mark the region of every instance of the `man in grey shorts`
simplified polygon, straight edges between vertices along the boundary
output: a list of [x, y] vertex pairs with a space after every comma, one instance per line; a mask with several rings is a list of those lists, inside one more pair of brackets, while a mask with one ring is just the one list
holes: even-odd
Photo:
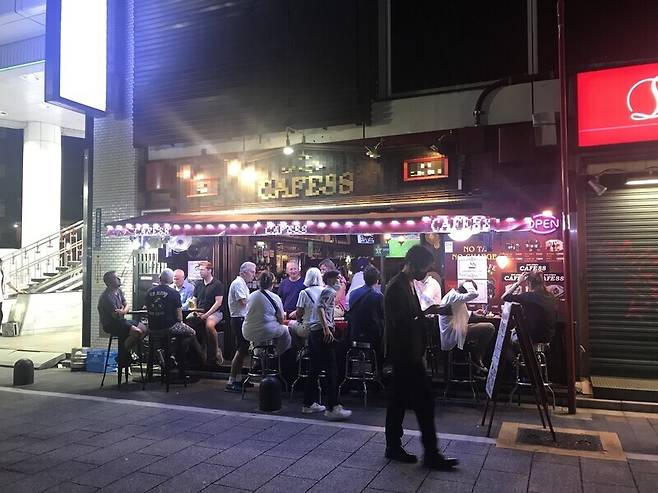
[[204, 338], [207, 348], [207, 358], [208, 364], [219, 366], [223, 363], [223, 358], [218, 346], [217, 326], [222, 319], [221, 305], [222, 305], [224, 289], [222, 283], [218, 280], [213, 278], [213, 265], [207, 261], [203, 261], [199, 263], [199, 272], [201, 279], [196, 285], [193, 298], [198, 309], [202, 311], [198, 318], [205, 324], [206, 333]]

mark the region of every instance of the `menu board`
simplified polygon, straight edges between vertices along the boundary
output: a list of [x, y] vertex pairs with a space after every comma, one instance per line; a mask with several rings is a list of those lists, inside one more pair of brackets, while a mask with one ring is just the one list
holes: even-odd
[[486, 383], [486, 393], [492, 400], [493, 398], [497, 375], [501, 362], [501, 356], [503, 356], [509, 340], [509, 334], [508, 327], [511, 311], [513, 304], [507, 301], [503, 306], [500, 324], [489, 370]]

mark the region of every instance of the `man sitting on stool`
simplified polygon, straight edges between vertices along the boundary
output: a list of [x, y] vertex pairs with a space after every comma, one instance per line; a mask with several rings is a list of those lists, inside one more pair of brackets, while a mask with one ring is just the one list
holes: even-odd
[[136, 321], [125, 319], [125, 316], [129, 310], [129, 306], [121, 289], [121, 279], [117, 276], [115, 271], [108, 271], [103, 276], [103, 280], [106, 286], [98, 301], [98, 309], [100, 321], [103, 329], [106, 333], [116, 336], [120, 340], [125, 339], [125, 352], [120, 349], [120, 353], [126, 357], [123, 361], [117, 361], [121, 367], [129, 365], [131, 361], [131, 355], [130, 351], [133, 346], [146, 335], [147, 329], [144, 325]]
[[[466, 303], [478, 298], [477, 286], [475, 282], [470, 280], [460, 282], [457, 289], [452, 289], [441, 299], [441, 305], [450, 305], [452, 309], [452, 315], [439, 315], [439, 322], [442, 351], [450, 351], [456, 346], [462, 351], [466, 342], [473, 342], [477, 348], [472, 356], [478, 370], [485, 373], [488, 371], [483, 362], [483, 357], [495, 333], [495, 327], [489, 322], [473, 323], [468, 323], [471, 314], [467, 308]], [[483, 310], [476, 310], [475, 315], [483, 315]]]
[[152, 288], [147, 292], [145, 297], [150, 329], [152, 333], [160, 333], [167, 330], [169, 337], [177, 337], [181, 343], [182, 355], [190, 347], [204, 365], [206, 361], [206, 356], [196, 338], [196, 331], [183, 322], [181, 298], [179, 293], [169, 286], [173, 281], [174, 273], [171, 269], [165, 268], [160, 275], [160, 284]]

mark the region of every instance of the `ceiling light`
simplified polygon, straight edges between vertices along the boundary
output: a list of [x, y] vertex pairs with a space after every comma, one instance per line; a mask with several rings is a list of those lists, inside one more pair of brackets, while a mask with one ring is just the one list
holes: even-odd
[[9, 114], [6, 111], [0, 110], [0, 116], [6, 116]]
[[238, 159], [233, 159], [229, 161], [227, 170], [229, 176], [234, 177], [238, 176], [240, 173], [242, 165], [241, 161]]
[[646, 177], [642, 178], [626, 179], [626, 185], [654, 185], [658, 184], [658, 178], [650, 177]]
[[366, 152], [365, 154], [370, 158], [375, 160], [380, 158], [381, 157], [380, 148], [383, 142], [383, 139], [380, 139], [378, 143], [373, 147], [365, 146]]
[[292, 148], [290, 142], [289, 135], [290, 134], [286, 133], [286, 144], [284, 148], [283, 149], [283, 153], [286, 155], [291, 155], [294, 153], [294, 149]]
[[601, 196], [607, 191], [607, 187], [606, 187], [600, 183], [598, 175], [594, 177], [587, 182], [597, 196]]

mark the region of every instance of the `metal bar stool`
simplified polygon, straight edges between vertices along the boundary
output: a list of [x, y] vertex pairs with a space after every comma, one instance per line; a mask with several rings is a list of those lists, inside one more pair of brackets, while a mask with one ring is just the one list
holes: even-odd
[[277, 376], [283, 385], [284, 392], [287, 392], [287, 384], [282, 376], [280, 355], [277, 354], [274, 340], [265, 341], [253, 346], [249, 351], [250, 355], [250, 364], [247, 375], [242, 384], [242, 393], [241, 398], [244, 399], [247, 383], [249, 380], [257, 378], [262, 379], [268, 376]]
[[[300, 380], [306, 379], [309, 377], [310, 363], [310, 352], [307, 344], [297, 352], [298, 370], [297, 376], [291, 385], [290, 394], [290, 398], [292, 399], [295, 387]], [[321, 378], [325, 378], [325, 372], [323, 369], [318, 375], [317, 383], [318, 391], [318, 404], [321, 404], [322, 396]]]
[[343, 385], [352, 381], [357, 381], [361, 382], [364, 395], [364, 407], [367, 407], [367, 382], [376, 382], [384, 391], [384, 386], [380, 379], [380, 374], [377, 362], [377, 356], [375, 350], [372, 348], [370, 343], [353, 341], [351, 346], [346, 353], [345, 372], [345, 378], [338, 388], [338, 396], [340, 396]]
[[472, 357], [471, 352], [474, 348], [473, 344], [467, 342], [461, 351], [457, 346], [448, 352], [447, 365], [447, 378], [443, 398], [447, 399], [449, 390], [452, 384], [469, 384], [475, 404], [479, 402], [476, 386], [477, 381], [474, 375], [475, 364]]
[[[533, 345], [534, 352], [537, 360], [544, 387], [548, 390], [551, 395], [553, 411], [556, 407], [556, 399], [552, 384], [549, 379], [547, 359], [546, 354], [550, 348], [550, 343], [538, 343]], [[517, 396], [519, 406], [521, 403], [520, 387], [528, 387], [531, 385], [528, 379], [524, 379], [521, 374], [522, 369], [525, 374], [526, 366], [521, 351], [516, 356], [513, 363], [515, 367], [515, 381], [509, 399], [510, 406], [514, 395], [519, 389]]]
[[[126, 363], [126, 359], [125, 337], [119, 337], [112, 334], [109, 334], [108, 344], [103, 371], [103, 376], [100, 385], [101, 389], [104, 385], [112, 343], [114, 338], [116, 337], [118, 346], [117, 351], [117, 367], [118, 385], [120, 388], [122, 381], [125, 370], [125, 381], [127, 384], [128, 380], [129, 372], [132, 361]], [[142, 366], [143, 360], [142, 356], [143, 350], [141, 340], [138, 343], [138, 352], [140, 367], [140, 376], [144, 382], [143, 368]]]
[[[149, 353], [147, 365], [147, 376], [152, 375], [154, 361], [157, 356], [157, 362], [160, 368], [160, 376], [161, 384], [164, 384], [168, 393], [171, 381], [171, 371], [173, 367], [173, 354], [172, 349], [177, 343], [177, 338], [169, 334], [168, 330], [161, 330], [159, 331], [152, 331], [148, 333], [149, 341]], [[187, 388], [187, 378], [185, 374], [181, 372], [183, 380], [184, 387]], [[143, 388], [145, 388], [146, 379], [145, 378]]]

